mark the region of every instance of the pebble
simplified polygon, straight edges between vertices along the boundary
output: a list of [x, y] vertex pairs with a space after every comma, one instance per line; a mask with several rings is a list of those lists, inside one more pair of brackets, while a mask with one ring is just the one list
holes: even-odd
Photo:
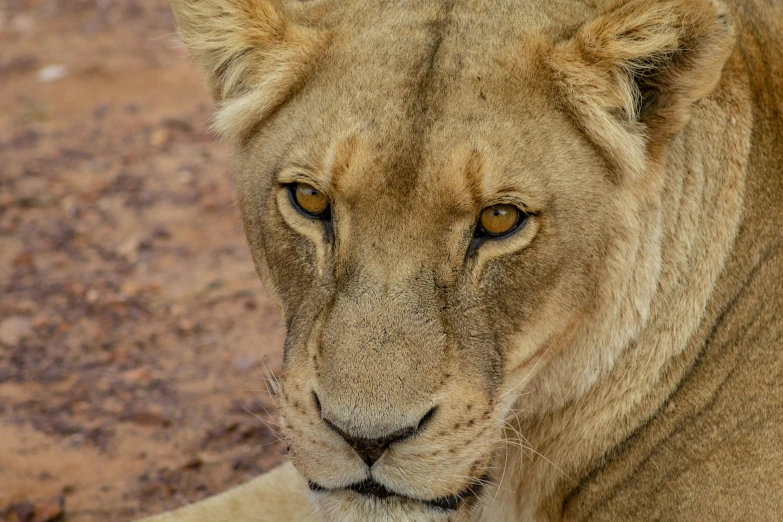
[[35, 20], [33, 16], [26, 14], [19, 14], [11, 19], [11, 24], [12, 29], [18, 33], [28, 33], [34, 28], [35, 24]]
[[137, 368], [135, 369], [129, 370], [122, 373], [122, 378], [127, 381], [136, 383], [140, 382], [144, 383], [149, 382], [153, 378], [153, 374], [149, 369], [145, 368]]
[[152, 132], [150, 136], [150, 144], [153, 146], [159, 146], [164, 144], [168, 142], [170, 138], [170, 134], [167, 130], [163, 129], [159, 129]]
[[138, 249], [140, 244], [139, 238], [134, 236], [129, 238], [117, 247], [116, 253], [131, 262], [136, 260], [137, 256]]
[[181, 467], [181, 469], [192, 469], [190, 470], [201, 468], [203, 464], [203, 460], [200, 456], [196, 455], [186, 461]]
[[39, 70], [36, 76], [37, 80], [41, 83], [50, 83], [63, 78], [68, 74], [67, 68], [61, 64], [55, 64], [53, 65], [49, 65]]
[[14, 504], [9, 507], [6, 513], [10, 522], [56, 522], [62, 520], [65, 514], [65, 499], [61, 496], [42, 499], [35, 501], [27, 501]]
[[0, 344], [13, 347], [18, 345], [21, 341], [28, 337], [32, 334], [32, 321], [28, 317], [18, 316], [12, 316], [7, 318], [0, 323]]
[[63, 518], [65, 514], [65, 498], [60, 496], [41, 500], [35, 503], [33, 517], [31, 522], [54, 522]]
[[144, 426], [167, 427], [171, 425], [171, 420], [161, 412], [157, 412], [150, 409], [138, 409], [140, 410], [135, 410], [126, 415], [126, 420]]

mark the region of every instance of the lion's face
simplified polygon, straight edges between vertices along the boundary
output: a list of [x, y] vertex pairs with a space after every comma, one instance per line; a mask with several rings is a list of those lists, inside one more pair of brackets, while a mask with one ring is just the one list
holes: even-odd
[[[287, 334], [280, 398], [280, 421], [294, 464], [310, 483], [315, 502], [328, 520], [460, 521], [491, 494], [503, 470], [498, 460], [506, 417], [531, 404], [537, 412], [579, 398], [644, 322], [660, 267], [660, 182], [651, 174], [660, 170], [651, 148], [656, 134], [642, 132], [642, 114], [621, 114], [643, 108], [611, 90], [612, 74], [601, 74], [571, 26], [591, 16], [584, 6], [545, 3], [531, 10], [479, 10], [461, 4], [414, 2], [410, 6], [336, 7], [322, 18], [322, 34], [281, 21], [274, 38], [247, 38], [289, 57], [265, 72], [266, 99], [275, 99], [248, 123], [258, 101], [238, 65], [248, 52], [229, 59], [189, 42], [202, 56], [225, 103], [217, 124], [232, 134], [238, 147], [237, 192], [240, 212], [259, 273], [284, 314]], [[577, 87], [583, 73], [596, 101], [608, 104], [600, 114], [590, 114], [564, 95]], [[229, 17], [283, 16], [234, 0], [214, 9]], [[189, 20], [199, 8], [179, 6], [180, 24], [196, 32], [199, 26]], [[593, 135], [602, 118], [622, 120], [602, 124], [617, 138], [611, 144]], [[688, 118], [657, 131], [661, 142]], [[656, 102], [670, 109], [676, 104], [656, 91]], [[279, 80], [277, 70], [290, 70], [297, 80]], [[239, 36], [222, 38], [239, 50]], [[287, 33], [303, 50], [285, 45]], [[610, 23], [586, 31], [611, 31]], [[300, 5], [291, 16], [307, 18]]]
[[[354, 48], [332, 58], [333, 67], [310, 79], [306, 89], [283, 106], [273, 122], [241, 154], [238, 180], [240, 209], [259, 265], [284, 311], [288, 332], [280, 398], [281, 423], [295, 465], [313, 485], [317, 502], [337, 520], [367, 521], [375, 511], [418, 513], [409, 520], [456, 520], [474, 505], [486, 482], [499, 480], [493, 457], [511, 401], [525, 386], [512, 390], [545, 352], [596, 312], [600, 280], [610, 278], [607, 256], [624, 231], [622, 209], [605, 163], [562, 111], [557, 110], [538, 79], [535, 64], [517, 63], [513, 72], [470, 56], [483, 51], [458, 45], [464, 62], [443, 49], [432, 71], [418, 69], [432, 51], [432, 35], [421, 27], [397, 46], [399, 64], [375, 63]], [[482, 211], [503, 204], [519, 212], [513, 229], [497, 238], [481, 228]], [[314, 219], [298, 208], [296, 189], [302, 183], [327, 196], [329, 207]], [[374, 487], [383, 492], [380, 496], [368, 495]]]
[[[511, 399], [514, 380], [525, 376], [512, 371], [536, 359], [580, 320], [594, 312], [597, 280], [606, 269], [601, 253], [610, 249], [619, 219], [610, 181], [601, 159], [560, 112], [535, 88], [514, 91], [522, 102], [503, 97], [511, 81], [504, 73], [480, 68], [464, 72], [447, 91], [432, 97], [424, 114], [414, 108], [434, 85], [417, 94], [399, 88], [403, 80], [378, 69], [369, 101], [352, 81], [369, 82], [366, 73], [356, 80], [335, 70], [341, 77], [342, 103], [333, 109], [312, 109], [334, 83], [327, 74], [283, 108], [274, 125], [241, 155], [239, 205], [258, 260], [284, 310], [288, 328], [280, 401], [282, 426], [295, 464], [317, 489], [319, 502], [408, 509], [446, 516], [444, 506], [468, 509], [491, 473], [492, 458]], [[311, 186], [327, 197], [329, 207], [313, 218], [297, 202], [297, 187]], [[517, 215], [508, 232], [495, 238], [481, 224], [491, 219], [492, 207]], [[429, 504], [403, 498], [369, 499], [361, 494], [368, 480], [406, 498], [428, 500]], [[270, 162], [260, 168], [258, 157]]]

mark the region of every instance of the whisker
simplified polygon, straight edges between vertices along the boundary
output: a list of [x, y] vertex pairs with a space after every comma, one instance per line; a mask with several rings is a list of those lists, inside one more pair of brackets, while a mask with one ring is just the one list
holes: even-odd
[[499, 482], [498, 487], [493, 498], [492, 505], [491, 503], [490, 508], [493, 506], [501, 490], [503, 482], [507, 468], [508, 462], [508, 451], [504, 451], [504, 461], [502, 474]]
[[536, 368], [541, 361], [551, 348], [552, 344], [550, 344], [547, 348], [541, 355], [533, 366], [523, 379], [518, 382], [514, 387], [502, 394], [501, 393], [501, 398], [504, 397], [515, 390], [517, 388], [529, 377]]
[[[525, 438], [520, 431], [510, 424], [506, 426], [513, 431], [521, 440], [512, 442], [509, 438], [509, 442], [517, 444], [520, 449], [530, 451], [551, 465], [556, 469], [567, 479], [576, 485], [578, 483], [551, 460], [531, 446], [529, 441]], [[527, 444], [526, 446], [522, 441], [523, 439]]]
[[279, 427], [278, 423], [271, 422], [273, 421], [268, 422], [253, 412], [243, 405], [242, 404], [242, 408], [244, 409], [254, 417], [265, 425], [266, 427], [279, 436], [277, 429], [272, 425]]
[[271, 385], [273, 390], [275, 394], [279, 394], [280, 384], [279, 380], [269, 368], [266, 362], [266, 356], [261, 362], [266, 378], [265, 380]]

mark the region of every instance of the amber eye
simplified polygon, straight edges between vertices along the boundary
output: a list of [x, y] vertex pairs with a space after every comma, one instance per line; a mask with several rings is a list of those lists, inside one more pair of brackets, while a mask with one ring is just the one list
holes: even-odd
[[292, 184], [290, 188], [292, 199], [298, 209], [309, 217], [318, 218], [325, 218], [329, 207], [329, 199], [325, 194], [312, 186], [304, 183]]
[[516, 206], [505, 204], [490, 206], [483, 210], [480, 216], [479, 223], [481, 231], [490, 236], [497, 237], [508, 234], [517, 228], [521, 221], [522, 212]]

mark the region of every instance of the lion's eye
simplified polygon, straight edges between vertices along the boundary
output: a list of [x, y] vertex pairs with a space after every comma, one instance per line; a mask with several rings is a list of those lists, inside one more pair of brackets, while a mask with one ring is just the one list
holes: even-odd
[[523, 220], [521, 219], [524, 215], [517, 207], [507, 204], [500, 204], [488, 207], [482, 211], [479, 221], [480, 231], [489, 236], [496, 237], [507, 235], [516, 229]]
[[327, 216], [329, 208], [329, 199], [325, 194], [309, 184], [303, 183], [298, 183], [290, 185], [290, 191], [292, 199], [297, 209], [307, 216], [312, 218], [325, 219]]

